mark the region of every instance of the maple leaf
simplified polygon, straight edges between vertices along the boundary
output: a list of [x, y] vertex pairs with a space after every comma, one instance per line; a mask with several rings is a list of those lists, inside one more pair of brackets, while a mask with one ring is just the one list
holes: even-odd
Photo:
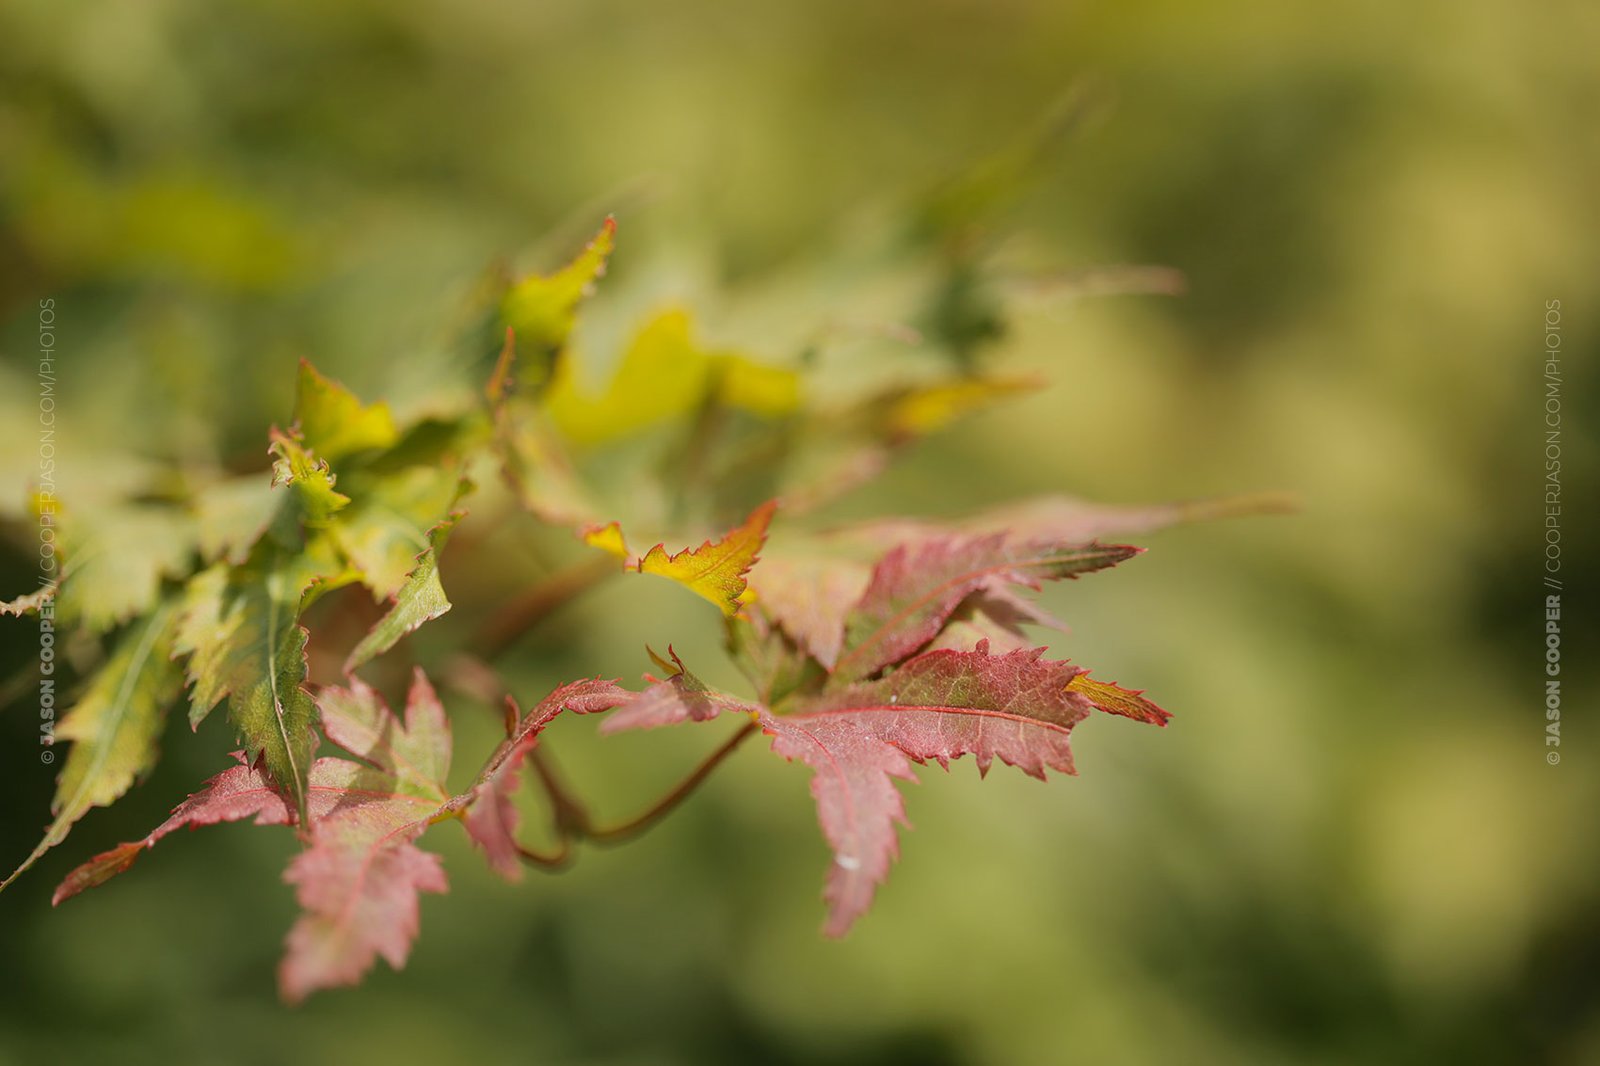
[[230, 478], [205, 485], [196, 492], [194, 507], [198, 529], [198, 545], [202, 560], [208, 563], [220, 559], [236, 565], [245, 562], [250, 550], [266, 531], [283, 506], [282, 496], [268, 478], [253, 474]]
[[592, 291], [594, 283], [604, 272], [615, 242], [616, 221], [608, 216], [597, 234], [572, 262], [551, 275], [530, 275], [514, 283], [502, 298], [500, 313], [503, 324], [513, 332], [527, 357], [523, 361], [525, 379], [535, 385], [548, 379], [553, 361], [566, 344], [576, 322], [576, 308]]
[[658, 575], [678, 582], [719, 607], [728, 616], [736, 615], [745, 600], [748, 573], [757, 560], [776, 506], [776, 501], [768, 501], [753, 510], [744, 523], [714, 542], [708, 540], [697, 549], [685, 549], [669, 556], [661, 543], [657, 544], [638, 561], [638, 572]]
[[[127, 870], [143, 852], [177, 829], [250, 819], [257, 826], [287, 826], [301, 824], [292, 800], [267, 771], [259, 758], [252, 763], [243, 751], [232, 753], [238, 763], [215, 777], [176, 808], [171, 816], [143, 839], [118, 845], [70, 871], [55, 891], [52, 902], [56, 905]], [[440, 808], [436, 798], [406, 792], [392, 775], [339, 757], [318, 758], [308, 778], [309, 814], [317, 827], [370, 807], [381, 809], [380, 818], [395, 819], [404, 811], [412, 820], [425, 822]], [[351, 843], [351, 834], [334, 834], [325, 839], [331, 849]]]
[[439, 858], [414, 846], [447, 801], [444, 779], [449, 767], [450, 735], [442, 707], [421, 669], [415, 671], [402, 726], [376, 692], [357, 681], [350, 689], [326, 689], [318, 701], [328, 739], [380, 770], [358, 797], [350, 788], [343, 803], [312, 822], [309, 846], [291, 862], [285, 874], [304, 912], [289, 933], [279, 978], [284, 998], [293, 1003], [317, 989], [356, 983], [379, 955], [397, 969], [404, 965], [419, 927], [418, 898], [421, 892], [444, 893], [449, 888]]
[[[293, 805], [266, 772], [260, 760], [250, 761], [244, 751], [233, 752], [237, 764], [210, 779], [200, 791], [192, 794], [157, 828], [140, 840], [121, 844], [92, 858], [69, 873], [55, 890], [52, 901], [56, 905], [127, 870], [143, 852], [177, 829], [253, 818], [256, 825], [290, 825], [296, 820]], [[313, 785], [313, 795], [321, 797], [322, 793]]]
[[650, 729], [686, 721], [706, 721], [725, 713], [754, 715], [763, 711], [762, 707], [713, 690], [686, 668], [675, 652], [669, 646], [670, 664], [651, 651], [651, 658], [668, 673], [665, 679], [645, 675], [649, 686], [642, 694], [631, 695], [627, 702], [602, 722], [600, 732], [609, 734], [633, 729]]
[[334, 513], [349, 504], [350, 498], [334, 490], [335, 479], [325, 459], [318, 457], [308, 450], [295, 431], [286, 432], [273, 428], [269, 453], [274, 458], [272, 485], [292, 488], [297, 507], [284, 509], [280, 513], [282, 532], [281, 539], [289, 540], [297, 520], [310, 528], [319, 528], [326, 525]]
[[[521, 768], [545, 727], [564, 710], [582, 714], [602, 712], [636, 699], [636, 694], [619, 686], [615, 681], [587, 679], [560, 686], [519, 718], [506, 739], [491, 753], [472, 788], [452, 799], [449, 807], [464, 812], [463, 824], [472, 839], [484, 852], [490, 866], [508, 880], [519, 880], [522, 873], [516, 836], [518, 817], [512, 798], [518, 786]], [[517, 705], [507, 698], [514, 714]]]
[[1015, 541], [1003, 533], [966, 539], [932, 540], [917, 545], [896, 547], [877, 564], [863, 596], [844, 618], [845, 645], [829, 678], [830, 685], [866, 678], [930, 643], [967, 598], [981, 592], [1002, 596], [1009, 585], [1037, 589], [1041, 581], [1069, 578], [1118, 564], [1143, 550], [1129, 546]]
[[1170, 713], [1143, 697], [1142, 690], [1124, 689], [1114, 683], [1098, 681], [1089, 677], [1089, 671], [1084, 671], [1074, 677], [1068, 688], [1085, 696], [1099, 710], [1163, 727], [1171, 717]]
[[825, 668], [812, 653], [772, 622], [764, 611], [757, 609], [728, 620], [726, 630], [726, 646], [736, 665], [752, 684], [762, 704], [777, 709], [794, 694], [818, 689], [826, 676]]
[[369, 589], [378, 603], [396, 596], [418, 564], [419, 554], [430, 548], [429, 532], [447, 518], [468, 489], [455, 466], [412, 466], [376, 479], [358, 494], [330, 528], [331, 535], [361, 575], [361, 583]]
[[445, 893], [449, 888], [439, 858], [416, 847], [413, 842], [427, 827], [426, 819], [416, 819], [416, 811], [392, 802], [355, 807], [315, 822], [310, 847], [294, 859], [284, 877], [297, 887], [297, 900], [305, 912], [288, 934], [287, 952], [279, 970], [279, 984], [285, 999], [295, 1004], [317, 989], [357, 983], [380, 955], [396, 969], [404, 966], [419, 928], [419, 893]]
[[834, 538], [870, 545], [892, 542], [911, 544], [1005, 528], [1018, 538], [1078, 542], [1111, 535], [1135, 535], [1155, 531], [1177, 524], [1252, 515], [1292, 512], [1297, 507], [1292, 496], [1283, 493], [1262, 492], [1142, 505], [1104, 504], [1063, 495], [1043, 496], [987, 510], [955, 523], [918, 519], [899, 518], [875, 520], [835, 531]]
[[[429, 531], [427, 547], [416, 558], [413, 568], [395, 595], [393, 605], [349, 654], [343, 669], [348, 674], [390, 649], [401, 639], [427, 622], [450, 611], [451, 605], [443, 589], [438, 572], [439, 556], [452, 531], [465, 512], [453, 511]], [[456, 500], [471, 488], [471, 482], [462, 479], [457, 489]]]
[[[836, 854], [824, 894], [830, 909], [826, 932], [841, 936], [866, 909], [898, 853], [895, 825], [905, 823], [903, 803], [893, 779], [915, 780], [912, 764], [932, 760], [947, 768], [950, 760], [971, 754], [984, 775], [996, 758], [1042, 780], [1050, 769], [1074, 774], [1068, 735], [1097, 706], [1093, 695], [1072, 685], [1085, 672], [1070, 663], [1043, 659], [1042, 647], [993, 655], [985, 642], [970, 651], [936, 650], [913, 657], [882, 678], [843, 685], [793, 702], [784, 714], [711, 691], [681, 667], [666, 680], [656, 680], [634, 700], [616, 710], [601, 727], [603, 732], [659, 726], [731, 713], [751, 715], [771, 738], [776, 754], [806, 763], [813, 771], [812, 789], [824, 834]], [[1148, 703], [1161, 717], [1144, 719], [1163, 723], [1166, 714]]]
[[490, 410], [496, 446], [504, 479], [525, 508], [549, 524], [579, 527], [592, 522], [597, 510], [579, 479], [557, 433], [549, 426], [542, 411], [530, 405], [514, 406], [512, 392], [515, 375], [516, 343], [514, 331], [508, 326], [503, 347], [485, 391]]
[[711, 350], [696, 342], [689, 313], [675, 308], [660, 312], [637, 331], [605, 389], [595, 393], [583, 387], [576, 364], [563, 360], [542, 404], [562, 436], [582, 446], [595, 446], [627, 437], [696, 412], [709, 400], [723, 406], [737, 408], [768, 419], [789, 413], [800, 403], [799, 380], [793, 371], [757, 362], [739, 353]]
[[583, 533], [584, 542], [624, 559], [624, 569], [668, 578], [677, 582], [720, 608], [727, 617], [735, 616], [750, 598], [747, 576], [757, 560], [777, 504], [769, 500], [750, 513], [745, 522], [715, 541], [708, 540], [697, 548], [686, 548], [670, 556], [661, 542], [637, 560], [632, 558], [619, 524], [614, 522], [602, 527], [593, 527]]
[[799, 645], [829, 670], [833, 669], [844, 644], [844, 606], [857, 602], [865, 591], [870, 577], [870, 568], [847, 560], [816, 557], [770, 555], [763, 558], [750, 577], [760, 609], [768, 615]]
[[308, 360], [300, 359], [295, 409], [295, 424], [308, 448], [323, 459], [331, 462], [357, 452], [386, 448], [398, 441], [398, 432], [387, 405], [380, 402], [367, 407], [342, 384], [320, 374]]
[[301, 814], [305, 813], [307, 775], [316, 738], [313, 728], [315, 708], [303, 686], [307, 675], [304, 652], [307, 634], [296, 620], [307, 605], [326, 591], [356, 578], [323, 537], [314, 538], [300, 553], [285, 550], [264, 537], [243, 567], [215, 564], [190, 581], [177, 631], [176, 652], [190, 655], [188, 677], [193, 684], [189, 717], [195, 729], [222, 697], [229, 699], [230, 717], [251, 751], [264, 753], [268, 771], [290, 791]]
[[948, 381], [919, 386], [893, 392], [882, 399], [884, 429], [891, 439], [905, 439], [926, 436], [946, 428], [960, 417], [1004, 399], [1041, 388], [1044, 382], [1034, 379], [963, 377]]
[[[285, 875], [304, 911], [289, 935], [279, 980], [284, 997], [294, 1003], [315, 989], [356, 982], [380, 955], [396, 967], [402, 966], [417, 930], [419, 892], [444, 892], [447, 887], [439, 860], [415, 847], [414, 841], [437, 819], [451, 816], [444, 781], [449, 766], [450, 736], [443, 709], [422, 671], [414, 674], [402, 724], [373, 690], [357, 681], [348, 689], [328, 688], [318, 698], [328, 738], [362, 762], [336, 757], [319, 758], [308, 775], [308, 811], [311, 827], [305, 849], [291, 863]], [[73, 870], [55, 891], [57, 904], [128, 869], [143, 851], [178, 828], [252, 819], [256, 825], [306, 825], [289, 794], [259, 759], [252, 762], [240, 751], [237, 764], [210, 781], [145, 838], [117, 846]]]
[[94, 806], [108, 806], [126, 792], [137, 778], [147, 773], [156, 760], [156, 745], [169, 705], [181, 685], [181, 672], [171, 658], [175, 607], [165, 603], [123, 635], [114, 654], [96, 674], [74, 706], [61, 719], [55, 730], [55, 741], [73, 741], [58, 781], [51, 812], [56, 816], [39, 845], [0, 886], [2, 890], [50, 849], [64, 840], [75, 823]]
[[332, 686], [322, 689], [317, 698], [323, 730], [330, 741], [423, 795], [445, 801], [444, 784], [449, 770], [452, 744], [449, 726], [439, 699], [421, 669], [415, 668], [402, 722], [397, 720], [379, 694], [358, 678], [352, 679], [348, 689]]
[[159, 596], [162, 579], [182, 576], [188, 570], [198, 530], [190, 515], [167, 506], [119, 503], [107, 507], [78, 509], [63, 515], [61, 577], [56, 608], [61, 625], [79, 625], [91, 632], [102, 633], [152, 610]]

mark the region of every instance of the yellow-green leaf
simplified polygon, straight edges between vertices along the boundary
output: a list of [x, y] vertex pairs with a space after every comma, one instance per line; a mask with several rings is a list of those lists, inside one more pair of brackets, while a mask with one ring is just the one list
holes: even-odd
[[398, 440], [397, 430], [387, 405], [381, 402], [366, 406], [343, 385], [320, 374], [309, 361], [302, 359], [300, 363], [295, 412], [295, 421], [306, 447], [324, 460], [333, 461], [357, 452], [389, 447]]
[[656, 545], [631, 568], [643, 573], [655, 574], [676, 581], [719, 607], [726, 616], [735, 616], [749, 597], [747, 574], [757, 560], [776, 506], [776, 501], [768, 501], [755, 509], [744, 523], [715, 542], [708, 540], [698, 548], [688, 549], [669, 555], [662, 544]]
[[110, 658], [92, 678], [82, 697], [61, 719], [55, 730], [55, 742], [73, 741], [58, 781], [52, 813], [56, 816], [40, 843], [16, 871], [0, 884], [2, 890], [48, 850], [64, 840], [75, 823], [94, 806], [108, 806], [124, 794], [155, 763], [157, 742], [169, 708], [181, 686], [181, 673], [171, 657], [176, 608], [168, 602], [128, 629]]
[[103, 632], [151, 610], [159, 597], [162, 578], [182, 576], [188, 570], [197, 535], [196, 524], [189, 514], [171, 507], [140, 504], [116, 504], [103, 508], [76, 510], [64, 514], [62, 529], [63, 574], [57, 608], [63, 625], [80, 625], [93, 632]]
[[448, 466], [415, 466], [375, 481], [363, 492], [357, 493], [353, 505], [339, 513], [330, 528], [331, 535], [362, 576], [361, 580], [379, 603], [396, 595], [416, 565], [418, 555], [429, 547], [428, 531], [444, 519], [460, 497], [462, 489], [458, 470]]
[[313, 454], [296, 434], [273, 429], [271, 437], [270, 453], [274, 459], [272, 484], [276, 487], [288, 487], [294, 490], [300, 518], [308, 528], [325, 526], [334, 513], [349, 504], [350, 498], [334, 490], [335, 478], [326, 460]]
[[634, 337], [606, 388], [598, 393], [584, 389], [573, 361], [562, 362], [543, 402], [553, 422], [565, 437], [582, 445], [597, 445], [636, 434], [658, 425], [689, 417], [710, 399], [723, 406], [746, 410], [761, 417], [776, 417], [793, 411], [799, 404], [799, 379], [793, 371], [758, 363], [740, 354], [703, 348], [694, 338], [691, 317], [681, 309], [666, 309], [647, 322]]
[[[344, 665], [347, 674], [389, 650], [401, 639], [428, 621], [438, 617], [450, 610], [451, 605], [442, 587], [438, 571], [438, 558], [452, 530], [464, 513], [454, 511], [428, 533], [428, 547], [418, 556], [413, 569], [396, 595], [394, 604], [351, 652]], [[467, 482], [462, 482], [463, 492], [471, 485]]]
[[270, 479], [257, 473], [230, 478], [206, 485], [196, 492], [194, 506], [198, 530], [198, 543], [202, 560], [208, 562], [221, 558], [236, 564], [244, 562], [252, 548], [285, 504], [281, 493], [276, 492]]
[[885, 426], [890, 436], [895, 438], [923, 436], [942, 430], [958, 418], [1002, 399], [1039, 388], [1040, 382], [1025, 379], [967, 378], [911, 388], [889, 400], [885, 414]]
[[527, 276], [514, 283], [506, 293], [501, 304], [501, 317], [505, 326], [514, 331], [516, 345], [524, 357], [521, 364], [523, 381], [537, 385], [548, 379], [553, 359], [565, 345], [575, 324], [577, 307], [592, 290], [593, 284], [603, 274], [615, 241], [615, 221], [608, 217], [595, 237], [573, 261], [553, 274]]

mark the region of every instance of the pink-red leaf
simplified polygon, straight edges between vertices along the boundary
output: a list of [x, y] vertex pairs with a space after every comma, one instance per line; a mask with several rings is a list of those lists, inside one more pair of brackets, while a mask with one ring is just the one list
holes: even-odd
[[835, 685], [867, 678], [929, 645], [967, 597], [980, 592], [1003, 596], [1013, 585], [1036, 590], [1042, 580], [1069, 578], [1115, 565], [1142, 551], [1129, 546], [1097, 544], [1066, 545], [1053, 542], [1015, 542], [1002, 533], [967, 539], [939, 539], [894, 549], [877, 564], [865, 593], [844, 620], [845, 649], [839, 656], [829, 683]]
[[442, 802], [446, 797], [443, 788], [451, 757], [451, 735], [444, 711], [433, 688], [420, 668], [415, 668], [405, 710], [404, 726], [398, 721], [378, 693], [359, 679], [352, 679], [350, 689], [331, 687], [323, 689], [317, 698], [323, 729], [329, 740], [425, 794], [434, 794]]
[[982, 775], [996, 759], [1043, 780], [1048, 770], [1074, 774], [1069, 732], [1096, 707], [1149, 721], [1163, 722], [1166, 714], [1134, 693], [1101, 683], [1076, 684], [1086, 673], [1070, 663], [1044, 659], [1042, 647], [995, 654], [981, 640], [972, 651], [933, 650], [911, 658], [881, 678], [833, 687], [809, 698], [796, 697], [790, 712], [782, 714], [708, 689], [673, 657], [674, 672], [613, 713], [601, 728], [606, 732], [651, 727], [731, 713], [754, 715], [780, 756], [803, 762], [813, 770], [812, 788], [822, 829], [835, 854], [824, 895], [830, 907], [826, 932], [841, 936], [867, 908], [898, 853], [896, 824], [905, 822], [903, 804], [893, 779], [915, 780], [912, 764], [931, 760], [947, 767], [952, 759], [973, 754]]
[[645, 675], [651, 686], [637, 695], [629, 693], [629, 698], [602, 722], [601, 733], [614, 733], [626, 730], [656, 728], [688, 720], [705, 721], [727, 712], [751, 714], [762, 710], [761, 706], [743, 701], [711, 689], [685, 668], [675, 652], [669, 647], [670, 664], [657, 660], [670, 674], [665, 680]]
[[288, 1002], [298, 1002], [317, 989], [357, 983], [379, 955], [397, 969], [404, 965], [419, 925], [418, 897], [422, 891], [443, 893], [449, 888], [438, 858], [415, 847], [413, 842], [427, 827], [432, 804], [421, 808], [409, 797], [349, 807], [314, 823], [310, 846], [291, 862], [284, 879], [295, 886], [303, 912], [288, 936], [286, 954], [279, 971], [280, 989]]
[[[264, 770], [261, 759], [249, 764], [244, 752], [233, 752], [238, 764], [209, 780], [206, 786], [183, 801], [168, 819], [141, 840], [122, 844], [97, 856], [72, 871], [57, 888], [52, 901], [57, 904], [126, 870], [143, 851], [177, 829], [250, 819], [257, 825], [290, 825], [296, 822], [294, 804]], [[331, 811], [339, 803], [362, 802], [384, 795], [385, 776], [341, 759], [321, 758], [312, 768], [308, 802], [313, 820]]]
[[560, 686], [520, 718], [508, 737], [492, 753], [472, 788], [450, 800], [449, 809], [464, 811], [464, 824], [473, 841], [482, 849], [491, 867], [510, 881], [520, 878], [519, 846], [516, 841], [518, 818], [512, 798], [519, 783], [521, 767], [546, 726], [564, 710], [582, 714], [605, 711], [635, 699], [635, 694], [608, 680], [587, 679]]

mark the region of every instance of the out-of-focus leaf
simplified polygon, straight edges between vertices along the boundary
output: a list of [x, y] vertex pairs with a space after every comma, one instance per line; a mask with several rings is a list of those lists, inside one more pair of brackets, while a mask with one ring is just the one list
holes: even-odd
[[502, 351], [486, 389], [496, 446], [505, 480], [523, 506], [546, 523], [577, 528], [593, 523], [597, 509], [582, 484], [558, 436], [541, 409], [530, 403], [517, 403], [512, 396], [516, 352], [514, 332], [508, 329]]
[[571, 361], [563, 361], [545, 399], [545, 407], [562, 436], [587, 447], [634, 435], [655, 426], [691, 415], [709, 400], [770, 418], [789, 413], [799, 405], [799, 380], [792, 371], [757, 363], [738, 353], [711, 351], [694, 341], [688, 312], [676, 309], [659, 313], [636, 334], [606, 388], [597, 394], [587, 391], [579, 380], [579, 368]]
[[123, 504], [105, 508], [64, 513], [62, 531], [62, 574], [56, 608], [61, 626], [81, 626], [94, 633], [103, 632], [152, 610], [158, 598], [162, 579], [181, 577], [189, 570], [198, 532], [190, 515], [177, 509], [161, 505]]
[[303, 913], [288, 935], [286, 955], [279, 969], [279, 986], [285, 1000], [295, 1004], [315, 990], [357, 983], [380, 955], [395, 969], [403, 968], [420, 926], [419, 897], [421, 892], [445, 893], [449, 888], [439, 857], [415, 847], [414, 840], [425, 831], [431, 807], [425, 801], [398, 797], [346, 808], [313, 823], [310, 847], [295, 858], [284, 876], [294, 886]]
[[697, 408], [705, 392], [710, 357], [692, 340], [689, 314], [679, 309], [658, 314], [638, 331], [606, 388], [597, 394], [587, 391], [580, 379], [580, 369], [575, 360], [562, 361], [543, 403], [556, 428], [566, 438], [583, 445], [593, 445], [630, 435], [668, 420], [685, 417]]
[[595, 237], [571, 263], [551, 275], [531, 275], [514, 283], [506, 293], [501, 304], [501, 317], [504, 325], [515, 332], [522, 377], [526, 383], [537, 385], [548, 381], [556, 357], [565, 346], [575, 324], [577, 307], [592, 291], [594, 282], [603, 274], [615, 241], [615, 220], [608, 217]]
[[621, 529], [619, 522], [613, 521], [601, 526], [595, 526], [581, 532], [581, 539], [588, 545], [599, 549], [625, 562], [629, 560], [631, 554]]
[[1293, 495], [1277, 492], [1260, 492], [1147, 505], [1121, 505], [1098, 503], [1062, 495], [1045, 496], [993, 508], [955, 523], [907, 518], [876, 520], [834, 531], [833, 538], [869, 545], [895, 541], [911, 544], [992, 529], [1007, 529], [1020, 538], [1076, 542], [1112, 535], [1136, 535], [1183, 523], [1216, 520], [1241, 516], [1291, 513], [1297, 508]]
[[452, 742], [448, 722], [438, 697], [422, 670], [416, 667], [406, 702], [404, 723], [399, 722], [378, 693], [359, 679], [352, 679], [349, 688], [331, 686], [323, 689], [316, 698], [323, 728], [328, 739], [425, 796], [430, 796], [442, 802], [447, 798], [443, 790], [450, 764]]
[[760, 703], [779, 709], [790, 696], [803, 690], [815, 690], [826, 677], [825, 668], [811, 653], [775, 625], [762, 610], [744, 611], [727, 622], [727, 649], [735, 664], [754, 686]]
[[300, 362], [295, 410], [295, 423], [307, 448], [321, 458], [331, 462], [353, 453], [390, 447], [400, 438], [387, 405], [381, 402], [366, 406], [343, 385], [320, 374], [307, 359]]
[[970, 377], [907, 389], [885, 400], [884, 426], [892, 438], [915, 438], [941, 431], [962, 416], [1013, 396], [1038, 389], [1042, 383], [1031, 379], [1013, 379]]
[[785, 633], [830, 671], [834, 666], [844, 642], [844, 616], [849, 605], [857, 602], [867, 588], [871, 568], [846, 559], [829, 559], [817, 556], [774, 555], [763, 558], [759, 567], [753, 570], [749, 579], [756, 594], [756, 604], [782, 628]]
[[[427, 547], [416, 557], [413, 568], [394, 597], [393, 605], [349, 654], [343, 667], [347, 674], [389, 650], [401, 639], [427, 622], [449, 611], [451, 606], [440, 581], [438, 569], [439, 556], [452, 531], [465, 512], [453, 511], [429, 531]], [[470, 482], [461, 481], [457, 497], [470, 489]]]
[[255, 543], [265, 532], [284, 504], [283, 494], [276, 491], [270, 478], [256, 474], [231, 478], [206, 485], [197, 491], [194, 504], [201, 558], [207, 563], [221, 558], [232, 564], [243, 564]]
[[443, 711], [430, 684], [420, 670], [414, 674], [402, 725], [375, 692], [358, 681], [349, 689], [328, 688], [318, 698], [328, 739], [382, 771], [359, 796], [354, 793], [311, 824], [310, 846], [292, 861], [284, 878], [294, 886], [303, 912], [290, 932], [279, 976], [283, 997], [292, 1003], [319, 989], [356, 983], [380, 955], [396, 969], [403, 967], [419, 926], [418, 896], [422, 891], [442, 893], [449, 889], [439, 858], [417, 848], [413, 842], [427, 829], [447, 798], [444, 779], [449, 767], [450, 735]]

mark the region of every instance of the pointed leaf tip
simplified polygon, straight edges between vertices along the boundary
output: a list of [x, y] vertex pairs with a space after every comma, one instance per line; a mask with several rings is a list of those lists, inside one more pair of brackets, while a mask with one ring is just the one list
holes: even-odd
[[307, 447], [325, 460], [333, 461], [357, 452], [390, 447], [398, 440], [399, 434], [387, 405], [381, 402], [366, 406], [343, 384], [323, 375], [303, 356], [300, 361], [295, 410], [295, 424]]
[[729, 617], [737, 615], [745, 602], [748, 585], [747, 576], [766, 540], [768, 527], [776, 510], [776, 501], [767, 501], [756, 508], [743, 523], [715, 542], [708, 540], [698, 548], [686, 549], [669, 556], [662, 544], [655, 545], [637, 564], [638, 572], [654, 574], [674, 580], [716, 605]]
[[1088, 671], [1076, 675], [1067, 685], [1067, 690], [1078, 693], [1089, 699], [1097, 710], [1164, 727], [1171, 718], [1171, 714], [1143, 696], [1143, 690], [1125, 689], [1112, 682], [1103, 682], [1090, 678]]

